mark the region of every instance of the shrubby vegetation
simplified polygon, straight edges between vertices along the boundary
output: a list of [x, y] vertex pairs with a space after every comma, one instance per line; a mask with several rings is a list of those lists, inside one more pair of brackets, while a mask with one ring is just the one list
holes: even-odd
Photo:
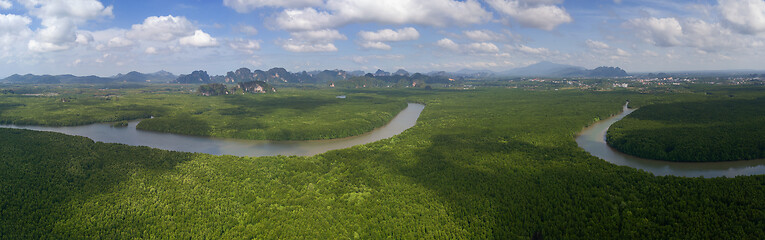
[[[96, 143], [84, 138], [52, 133], [0, 128], [0, 207], [0, 238], [16, 239], [125, 238], [198, 238], [333, 239], [337, 238], [380, 239], [527, 239], [536, 233], [547, 239], [706, 239], [710, 238], [765, 239], [765, 176], [705, 179], [701, 178], [659, 177], [632, 168], [616, 166], [591, 156], [578, 147], [573, 138], [585, 125], [617, 113], [627, 98], [635, 105], [675, 101], [680, 98], [706, 98], [699, 94], [677, 95], [641, 95], [628, 92], [530, 91], [494, 89], [469, 91], [440, 90], [420, 91], [357, 90], [346, 92], [350, 99], [367, 96], [367, 102], [413, 101], [427, 104], [416, 126], [397, 136], [370, 144], [332, 151], [313, 157], [269, 157], [251, 158], [174, 152], [115, 144]], [[289, 103], [264, 115], [292, 110]], [[274, 107], [283, 100], [276, 97]]]
[[765, 103], [765, 98], [751, 99], [713, 100], [657, 104], [642, 107], [615, 124], [608, 131], [607, 140], [608, 144], [623, 152], [644, 158], [673, 161], [692, 162], [725, 161], [741, 160], [765, 158]]

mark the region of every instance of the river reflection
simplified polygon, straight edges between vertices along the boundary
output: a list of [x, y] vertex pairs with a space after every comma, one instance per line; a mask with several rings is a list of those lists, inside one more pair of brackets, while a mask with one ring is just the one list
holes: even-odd
[[664, 176], [669, 175], [687, 177], [731, 177], [749, 175], [765, 174], [765, 159], [741, 161], [713, 162], [698, 163], [676, 162], [660, 161], [640, 158], [622, 153], [608, 146], [605, 141], [607, 131], [610, 126], [635, 110], [636, 109], [630, 109], [625, 105], [622, 112], [618, 115], [599, 122], [585, 129], [577, 136], [576, 141], [579, 146], [594, 156], [595, 156], [617, 165], [626, 166], [644, 170], [658, 176]]
[[382, 127], [361, 135], [352, 137], [328, 140], [292, 141], [272, 141], [246, 140], [190, 136], [137, 130], [136, 126], [140, 120], [130, 121], [127, 127], [116, 128], [104, 123], [69, 127], [22, 126], [10, 125], [0, 125], [0, 127], [28, 129], [42, 131], [48, 131], [87, 137], [96, 141], [111, 143], [119, 143], [136, 146], [146, 146], [154, 148], [177, 151], [206, 153], [217, 155], [256, 156], [294, 155], [303, 156], [310, 156], [326, 152], [331, 150], [347, 148], [357, 145], [365, 144], [392, 137], [414, 126], [425, 106], [421, 104], [410, 103], [407, 107], [394, 117], [389, 123]]

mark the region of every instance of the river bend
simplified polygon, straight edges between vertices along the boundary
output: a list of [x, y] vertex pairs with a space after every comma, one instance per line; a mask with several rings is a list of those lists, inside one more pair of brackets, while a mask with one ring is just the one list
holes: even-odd
[[296, 155], [301, 156], [311, 156], [332, 150], [348, 148], [357, 145], [365, 144], [392, 137], [414, 126], [420, 114], [426, 105], [413, 103], [409, 103], [407, 107], [399, 113], [387, 124], [370, 132], [361, 135], [345, 138], [326, 140], [290, 141], [248, 140], [192, 136], [137, 130], [136, 126], [140, 120], [129, 121], [127, 127], [112, 127], [107, 123], [101, 123], [79, 126], [60, 127], [34, 126], [0, 125], [0, 127], [56, 132], [71, 135], [87, 137], [95, 141], [110, 143], [118, 143], [136, 146], [146, 146], [160, 149], [176, 151], [205, 153], [217, 155], [256, 156]]
[[584, 129], [576, 138], [577, 144], [592, 155], [617, 165], [630, 167], [646, 171], [658, 176], [665, 176], [669, 175], [685, 177], [730, 177], [765, 174], [765, 159], [738, 161], [710, 162], [674, 162], [645, 159], [625, 154], [610, 147], [605, 141], [608, 128], [614, 123], [620, 120], [636, 109], [629, 109], [626, 104], [620, 114], [596, 123], [589, 127]]

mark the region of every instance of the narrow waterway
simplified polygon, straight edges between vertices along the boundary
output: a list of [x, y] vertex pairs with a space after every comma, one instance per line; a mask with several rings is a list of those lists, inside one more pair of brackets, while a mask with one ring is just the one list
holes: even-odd
[[392, 137], [414, 126], [425, 106], [423, 104], [409, 103], [409, 105], [384, 126], [362, 135], [338, 139], [326, 140], [294, 141], [272, 141], [246, 140], [192, 136], [137, 130], [136, 126], [140, 120], [130, 121], [127, 127], [111, 127], [110, 124], [101, 123], [79, 126], [63, 127], [30, 126], [0, 125], [0, 127], [25, 129], [43, 131], [48, 131], [87, 137], [96, 141], [111, 143], [119, 143], [136, 146], [146, 146], [154, 148], [177, 151], [206, 153], [217, 155], [254, 156], [296, 155], [301, 156], [311, 156], [333, 150], [347, 148], [357, 145], [365, 144]]
[[625, 154], [614, 149], [607, 145], [606, 140], [606, 132], [611, 125], [634, 111], [636, 109], [630, 109], [625, 105], [622, 113], [605, 120], [603, 120], [583, 130], [576, 138], [577, 144], [592, 155], [617, 165], [626, 166], [647, 171], [659, 176], [664, 176], [669, 175], [687, 177], [730, 177], [752, 175], [765, 174], [765, 159], [740, 161], [712, 162], [695, 163], [681, 162], [673, 162], [645, 159]]

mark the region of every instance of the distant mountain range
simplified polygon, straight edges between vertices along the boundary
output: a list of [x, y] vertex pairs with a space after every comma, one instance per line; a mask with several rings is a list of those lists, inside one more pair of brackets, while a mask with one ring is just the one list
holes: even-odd
[[438, 72], [432, 74], [446, 75], [466, 77], [624, 77], [629, 75], [625, 71], [618, 67], [600, 67], [590, 70], [583, 67], [554, 63], [546, 61], [543, 61], [538, 63], [527, 66], [499, 72], [496, 72], [488, 70], [481, 70], [463, 69], [454, 73]]
[[[379, 69], [373, 73], [366, 73], [362, 71], [347, 72], [342, 70], [334, 70], [290, 72], [283, 68], [273, 68], [266, 71], [241, 68], [225, 75], [209, 76], [206, 71], [196, 71], [191, 74], [177, 76], [171, 73], [164, 71], [147, 74], [133, 71], [126, 74], [120, 74], [110, 77], [62, 75], [12, 75], [0, 81], [6, 83], [20, 83], [43, 84], [75, 83], [84, 84], [125, 82], [132, 83], [203, 83], [233, 83], [251, 81], [259, 81], [271, 83], [325, 83], [344, 80], [354, 77], [364, 76], [382, 78], [392, 81], [396, 78], [407, 77], [417, 75], [424, 76], [418, 73], [412, 74], [402, 68], [393, 73], [387, 72]], [[487, 70], [479, 70], [465, 69], [455, 72], [431, 72], [425, 75], [444, 79], [506, 77], [624, 77], [629, 75], [619, 67], [600, 67], [589, 70], [583, 67], [555, 63], [544, 61], [529, 66], [498, 72]]]
[[133, 71], [126, 74], [121, 74], [111, 77], [85, 76], [75, 76], [70, 74], [62, 75], [37, 75], [29, 74], [23, 75], [15, 74], [4, 79], [0, 80], [0, 82], [9, 83], [45, 84], [91, 84], [104, 83], [127, 82], [135, 83], [142, 82], [166, 83], [177, 78], [177, 76], [165, 71], [158, 71], [160, 72], [146, 74]]

